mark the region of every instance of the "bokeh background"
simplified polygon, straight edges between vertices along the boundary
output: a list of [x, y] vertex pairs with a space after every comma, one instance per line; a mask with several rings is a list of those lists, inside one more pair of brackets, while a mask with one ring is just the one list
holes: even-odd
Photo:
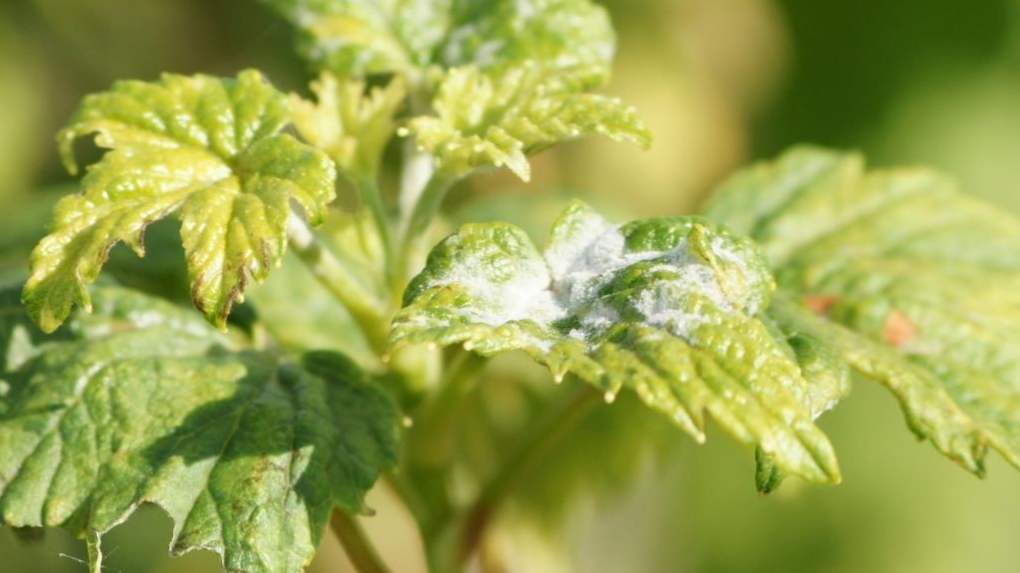
[[[568, 195], [577, 194], [621, 215], [692, 213], [713, 185], [737, 166], [801, 141], [864, 150], [872, 164], [927, 163], [953, 173], [967, 191], [1020, 214], [1020, 1], [997, 0], [607, 0], [620, 36], [615, 76], [609, 90], [638, 106], [657, 138], [648, 153], [597, 140], [570, 144], [536, 157], [534, 182], [526, 187], [503, 175], [486, 176], [456, 190], [450, 205], [451, 219], [511, 219], [540, 234]], [[837, 488], [788, 485], [767, 498], [753, 492], [751, 455], [714, 432], [704, 447], [633, 412], [626, 399], [586, 420], [578, 434], [552, 452], [505, 514], [486, 551], [502, 555], [513, 571], [653, 572], [1020, 572], [1020, 474], [993, 458], [985, 481], [974, 478], [911, 437], [891, 397], [866, 381], [857, 381], [852, 397], [821, 421], [839, 451], [846, 482]], [[244, 66], [260, 67], [281, 87], [301, 91], [310, 75], [292, 54], [290, 29], [254, 0], [1, 0], [0, 16], [0, 279], [23, 276], [27, 251], [44, 230], [52, 201], [75, 188], [57, 162], [52, 138], [83, 94], [103, 89], [117, 78], [153, 79], [162, 71], [232, 75]], [[170, 524], [158, 511], [149, 508], [107, 538], [108, 571], [165, 573], [218, 571], [216, 556], [165, 557]], [[462, 423], [465, 436], [475, 423], [510, 441], [516, 413], [540, 402], [546, 377], [512, 357], [490, 366], [483, 394], [471, 397], [476, 420]], [[84, 572], [83, 547], [64, 531], [22, 534], [1, 530], [0, 572]], [[365, 522], [398, 572], [422, 570], [413, 528], [384, 490], [371, 497], [379, 515]], [[347, 571], [341, 550], [327, 537], [313, 571]], [[171, 277], [183, 264], [173, 251], [147, 263]], [[462, 440], [458, 446], [484, 464], [485, 446]], [[135, 267], [125, 259], [119, 274], [130, 282]]]

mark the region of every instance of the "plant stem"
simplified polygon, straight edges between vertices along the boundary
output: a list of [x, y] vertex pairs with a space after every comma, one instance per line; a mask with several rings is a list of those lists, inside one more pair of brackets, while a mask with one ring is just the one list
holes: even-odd
[[581, 386], [563, 397], [561, 401], [544, 415], [521, 440], [518, 446], [505, 460], [493, 479], [485, 486], [473, 505], [467, 511], [461, 528], [457, 560], [462, 566], [475, 553], [493, 517], [505, 499], [534, 468], [556, 443], [570, 432], [574, 427], [600, 399], [599, 394], [588, 386]]
[[432, 177], [435, 170], [433, 158], [430, 154], [418, 149], [413, 139], [408, 139], [404, 143], [403, 158], [400, 183], [399, 204], [402, 225], [406, 226], [406, 222], [418, 201], [427, 184]]
[[87, 561], [90, 573], [101, 573], [103, 566], [102, 564], [103, 556], [101, 548], [101, 537], [97, 532], [89, 530], [86, 534]]
[[416, 446], [412, 450], [422, 456], [423, 460], [444, 465], [448, 462], [451, 452], [451, 432], [456, 414], [487, 361], [481, 356], [458, 347], [451, 350], [445, 362], [442, 380], [437, 391], [420, 409], [410, 441]]
[[374, 349], [381, 353], [386, 343], [388, 322], [386, 318], [387, 305], [367, 289], [321, 242], [303, 220], [293, 214], [288, 221], [288, 236], [291, 248], [322, 285], [339, 301], [345, 306], [362, 329]]
[[422, 529], [431, 530], [450, 521], [453, 511], [449, 493], [449, 469], [454, 453], [454, 426], [466, 398], [486, 363], [486, 359], [457, 347], [446, 359], [443, 378], [438, 388], [414, 414], [414, 425], [406, 434], [407, 454], [404, 465], [406, 476], [414, 485], [422, 504]]
[[398, 269], [402, 277], [406, 277], [415, 270], [411, 268], [412, 263], [423, 254], [426, 248], [427, 232], [438, 213], [448, 190], [457, 179], [454, 177], [437, 172], [429, 180], [406, 220], [401, 237], [401, 248], [398, 260]]
[[357, 520], [341, 510], [334, 510], [330, 521], [331, 529], [343, 547], [349, 559], [359, 573], [389, 573], [389, 569]]
[[393, 232], [391, 220], [388, 214], [375, 176], [364, 176], [357, 179], [355, 183], [362, 205], [368, 208], [371, 214], [383, 246], [385, 260], [384, 265], [388, 281], [395, 270], [395, 256]]

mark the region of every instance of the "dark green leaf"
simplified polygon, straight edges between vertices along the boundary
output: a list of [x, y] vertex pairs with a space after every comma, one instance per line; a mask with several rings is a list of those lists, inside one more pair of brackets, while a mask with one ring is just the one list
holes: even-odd
[[5, 524], [19, 527], [66, 526], [79, 533], [102, 534], [129, 518], [141, 503], [156, 503], [174, 520], [172, 551], [176, 555], [199, 549], [219, 552], [227, 570], [251, 572], [299, 572], [311, 561], [325, 523], [334, 506], [350, 512], [363, 511], [363, 497], [380, 472], [395, 464], [398, 416], [390, 400], [347, 359], [334, 353], [307, 354], [301, 365], [283, 363], [269, 354], [231, 350], [232, 342], [187, 310], [119, 288], [100, 288], [93, 291], [95, 314], [73, 318], [64, 330], [69, 339], [41, 343], [33, 357], [4, 374], [10, 386], [0, 400], [0, 516]]

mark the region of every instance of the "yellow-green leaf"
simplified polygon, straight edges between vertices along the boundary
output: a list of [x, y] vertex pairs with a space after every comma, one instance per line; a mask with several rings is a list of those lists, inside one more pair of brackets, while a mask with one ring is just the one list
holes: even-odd
[[602, 135], [618, 141], [628, 141], [647, 148], [652, 138], [634, 109], [617, 98], [589, 92], [594, 85], [591, 69], [551, 70], [533, 62], [488, 72], [473, 66], [450, 69], [443, 78], [433, 104], [435, 115], [418, 116], [409, 121], [405, 133], [413, 136], [420, 147], [434, 155], [439, 168], [455, 176], [483, 166], [507, 167], [523, 180], [530, 179], [530, 166], [527, 155], [557, 143], [589, 135]]
[[295, 95], [290, 96], [295, 128], [304, 140], [327, 152], [337, 165], [340, 171], [354, 178], [375, 176], [384, 148], [396, 129], [394, 116], [404, 101], [406, 90], [402, 78], [394, 78], [384, 87], [367, 90], [364, 81], [338, 77], [328, 72], [323, 72], [317, 82], [313, 82], [312, 89], [318, 99], [314, 103]]
[[335, 168], [327, 155], [280, 132], [288, 120], [287, 98], [267, 84], [259, 73], [247, 70], [233, 80], [203, 76], [164, 75], [159, 82], [124, 81], [116, 83], [111, 90], [86, 97], [69, 126], [59, 134], [62, 155], [70, 171], [77, 171], [71, 147], [77, 138], [93, 134], [99, 147], [110, 149], [83, 177], [81, 193], [59, 201], [51, 233], [40, 242], [32, 255], [32, 271], [23, 295], [31, 315], [44, 331], [56, 330], [76, 304], [90, 308], [87, 285], [95, 280], [112, 247], [123, 240], [141, 256], [144, 252], [143, 233], [148, 224], [178, 211], [194, 302], [210, 321], [222, 327], [233, 303], [242, 299], [247, 283], [262, 280], [280, 260], [286, 248], [286, 224], [293, 203], [298, 203], [312, 223], [317, 223], [334, 195]]

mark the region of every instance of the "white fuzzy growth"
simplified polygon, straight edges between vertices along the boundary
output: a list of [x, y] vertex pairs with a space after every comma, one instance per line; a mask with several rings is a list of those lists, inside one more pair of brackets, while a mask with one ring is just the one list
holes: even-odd
[[477, 303], [462, 310], [472, 321], [493, 326], [497, 326], [513, 321], [529, 319], [542, 324], [547, 324], [565, 315], [565, 310], [555, 302], [550, 288], [551, 278], [547, 269], [540, 259], [528, 261], [505, 282], [496, 282], [490, 279], [484, 267], [485, 263], [481, 260], [469, 258], [451, 269], [441, 280], [430, 283], [429, 287], [451, 284], [464, 288]]
[[[622, 270], [638, 262], [662, 258], [664, 269], [679, 274], [678, 278], [642, 291], [632, 303], [634, 309], [644, 317], [647, 324], [665, 329], [677, 336], [688, 337], [693, 329], [704, 321], [703, 317], [685, 312], [676, 307], [676, 289], [696, 292], [707, 297], [720, 308], [731, 309], [713, 270], [690, 256], [687, 241], [682, 241], [669, 251], [656, 251], [626, 252], [626, 241], [618, 226], [592, 215], [582, 219], [570, 240], [557, 242], [546, 252], [546, 260], [552, 275], [556, 301], [568, 314], [585, 310], [580, 318], [582, 328], [569, 332], [572, 337], [587, 340], [604, 331], [620, 320], [618, 311], [607, 303], [597, 300], [598, 292]], [[722, 248], [722, 241], [716, 240], [712, 246], [727, 251], [719, 256], [743, 264], [739, 256]]]
[[682, 285], [685, 290], [694, 291], [709, 298], [714, 303], [721, 308], [728, 309], [729, 305], [715, 281], [711, 270], [700, 266], [690, 265], [681, 270], [681, 278], [674, 281], [660, 283], [651, 288], [641, 291], [633, 303], [634, 308], [643, 316], [646, 324], [665, 330], [676, 336], [689, 341], [695, 328], [705, 323], [707, 319], [704, 315], [677, 306], [677, 286]]
[[[722, 236], [715, 236], [710, 240], [709, 247], [713, 254], [723, 262], [736, 268], [740, 276], [744, 278], [745, 282], [760, 280], [747, 264], [748, 259], [755, 255], [749, 252], [739, 252], [733, 249], [734, 244], [724, 240]], [[744, 302], [742, 310], [751, 315], [757, 314], [761, 309], [759, 308], [763, 302], [756, 297], [748, 296]]]
[[[661, 329], [675, 336], [690, 340], [694, 330], [709, 319], [685, 298], [696, 294], [710, 305], [725, 312], [744, 310], [759, 301], [735, 302], [728, 297], [714, 269], [690, 254], [688, 240], [683, 240], [671, 249], [627, 252], [626, 240], [619, 227], [592, 213], [579, 213], [567, 223], [570, 233], [553, 241], [545, 254], [545, 260], [528, 258], [503, 282], [493, 282], [482, 258], [463, 261], [442, 278], [442, 283], [456, 284], [467, 290], [477, 303], [461, 310], [470, 321], [497, 327], [511, 321], [529, 320], [549, 328], [555, 321], [576, 315], [580, 324], [566, 335], [588, 343], [622, 320], [618, 300], [613, 304], [599, 298], [600, 291], [622, 271], [639, 262], [657, 260], [647, 272], [665, 271], [673, 277], [640, 283], [632, 295], [623, 303], [647, 325]], [[709, 246], [719, 260], [747, 278], [751, 270], [740, 252], [721, 238], [712, 238]], [[548, 341], [536, 341], [536, 346], [547, 347]]]

